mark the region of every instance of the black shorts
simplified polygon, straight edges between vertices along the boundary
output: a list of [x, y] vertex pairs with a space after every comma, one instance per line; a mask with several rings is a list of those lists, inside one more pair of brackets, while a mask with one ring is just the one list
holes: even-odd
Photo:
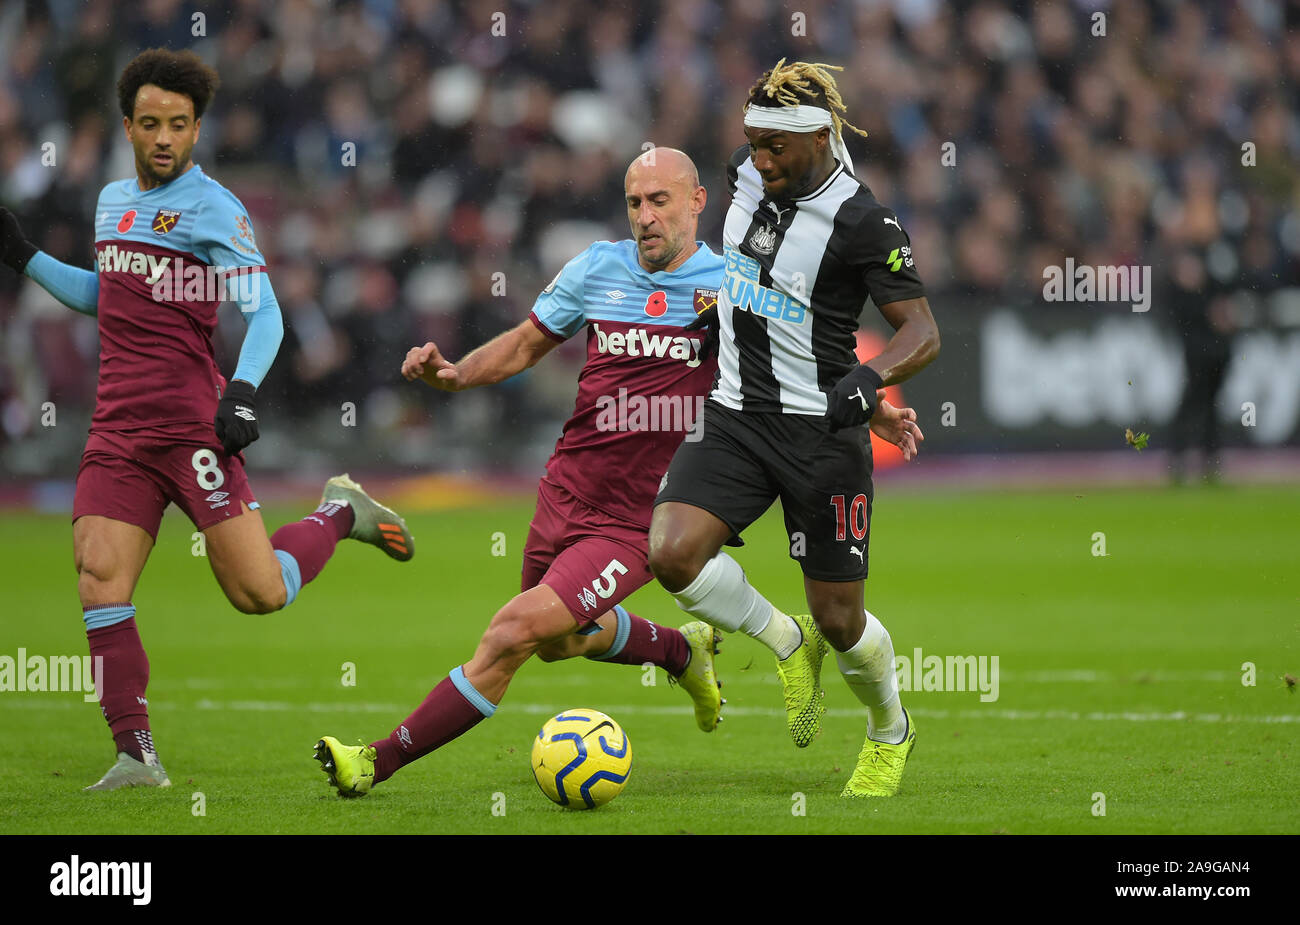
[[704, 509], [721, 519], [737, 537], [766, 511], [778, 496], [782, 501], [792, 560], [798, 561], [806, 577], [823, 581], [865, 580], [868, 570], [868, 545], [873, 492], [870, 438], [866, 425], [830, 433], [821, 417], [778, 413], [733, 411], [710, 400], [705, 402], [701, 440], [683, 442], [673, 458], [654, 504], [681, 502]]

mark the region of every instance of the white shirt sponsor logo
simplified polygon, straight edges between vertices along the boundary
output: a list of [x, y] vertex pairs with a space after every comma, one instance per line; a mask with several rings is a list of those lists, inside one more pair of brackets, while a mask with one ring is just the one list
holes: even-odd
[[97, 255], [99, 272], [126, 272], [145, 277], [148, 284], [152, 285], [161, 278], [171, 262], [171, 257], [161, 257], [124, 248], [114, 244], [107, 244]]
[[624, 332], [604, 332], [597, 323], [593, 323], [598, 353], [620, 356], [675, 359], [685, 361], [688, 367], [695, 368], [700, 365], [701, 340], [678, 335], [654, 334], [643, 328], [633, 327]]

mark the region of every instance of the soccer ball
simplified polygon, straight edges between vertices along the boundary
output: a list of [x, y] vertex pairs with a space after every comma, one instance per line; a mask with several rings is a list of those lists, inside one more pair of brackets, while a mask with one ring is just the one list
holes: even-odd
[[545, 723], [533, 743], [531, 761], [534, 776], [542, 792], [554, 802], [571, 809], [591, 809], [609, 802], [623, 789], [630, 773], [632, 754], [627, 736], [617, 722], [604, 713], [589, 709], [571, 709], [558, 714]]

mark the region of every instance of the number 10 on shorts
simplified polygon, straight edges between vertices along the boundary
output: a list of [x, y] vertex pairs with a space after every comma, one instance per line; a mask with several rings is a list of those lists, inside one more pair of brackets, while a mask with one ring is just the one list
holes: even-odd
[[846, 512], [845, 495], [839, 494], [831, 496], [831, 503], [836, 515], [836, 540], [847, 540], [847, 530], [851, 529], [853, 540], [860, 541], [866, 536], [868, 527], [868, 503], [865, 494], [860, 493], [853, 498]]

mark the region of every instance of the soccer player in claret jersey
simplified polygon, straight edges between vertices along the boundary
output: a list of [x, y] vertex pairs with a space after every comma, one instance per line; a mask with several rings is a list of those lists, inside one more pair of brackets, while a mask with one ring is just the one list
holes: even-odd
[[[585, 329], [587, 350], [574, 412], [564, 427], [539, 488], [536, 513], [525, 546], [521, 592], [494, 615], [471, 660], [455, 668], [386, 739], [351, 747], [328, 735], [317, 742], [315, 756], [341, 796], [360, 796], [404, 766], [463, 734], [497, 709], [515, 672], [535, 652], [545, 661], [580, 656], [614, 663], [659, 665], [693, 698], [697, 725], [706, 732], [716, 728], [722, 703], [713, 660], [720, 635], [699, 620], [674, 630], [629, 613], [619, 602], [652, 579], [647, 562], [647, 532], [654, 493], [676, 447], [692, 427], [699, 400], [712, 384], [716, 368], [696, 331], [699, 310], [714, 303], [722, 260], [694, 237], [707, 198], [692, 161], [680, 150], [657, 148], [634, 160], [625, 176], [625, 193], [633, 240], [597, 242], [569, 262], [539, 296], [527, 320], [453, 364], [431, 342], [407, 352], [402, 374], [450, 392], [497, 383], [532, 366], [559, 344]], [[657, 413], [637, 415], [636, 409], [655, 408]]]
[[[656, 577], [686, 611], [720, 628], [744, 631], [773, 648], [784, 689], [789, 730], [797, 746], [807, 746], [819, 730], [823, 711], [820, 665], [830, 642], [847, 683], [867, 709], [867, 737], [844, 796], [888, 796], [897, 792], [916, 734], [898, 696], [891, 637], [863, 604], [872, 489], [870, 441], [865, 425], [912, 457], [922, 436], [911, 409], [889, 409], [880, 386], [905, 380], [930, 362], [939, 350], [939, 336], [901, 222], [855, 175], [841, 137], [844, 107], [830, 68], [783, 60], [752, 86], [743, 121], [749, 144], [734, 152], [727, 171], [733, 197], [724, 225], [725, 275], [717, 307], [720, 330], [719, 379], [705, 407], [703, 439], [679, 447], [656, 500], [650, 535], [650, 563]], [[760, 516], [780, 496], [793, 556], [802, 568], [811, 619], [791, 617], [777, 610], [746, 582], [742, 569], [720, 549]], [[858, 316], [869, 296], [896, 331], [883, 353], [861, 365], [854, 354]]]
[[[131, 599], [168, 503], [175, 502], [205, 535], [206, 552], [216, 579], [233, 605], [244, 613], [267, 613], [284, 607], [321, 571], [338, 541], [349, 536], [377, 546], [399, 561], [412, 558], [414, 543], [401, 517], [373, 501], [346, 474], [328, 480], [319, 508], [305, 519], [283, 526], [269, 539], [244, 472], [241, 451], [258, 437], [256, 390], [277, 352], [284, 327], [247, 214], [238, 199], [190, 160], [204, 112], [218, 84], [217, 74], [192, 53], [153, 48], [127, 64], [117, 88], [127, 138], [134, 149], [137, 177], [108, 184], [99, 195], [95, 218], [96, 273], [59, 263], [25, 239], [12, 213], [0, 209], [0, 258], [76, 311], [97, 316], [101, 350], [96, 406], [77, 478], [74, 506], [74, 556], [92, 663], [103, 665], [95, 680], [118, 760], [91, 790], [170, 785], [154, 746], [145, 698], [150, 666], [136, 626]], [[212, 339], [222, 298], [237, 301], [248, 327], [233, 378], [228, 384], [215, 364]]]

